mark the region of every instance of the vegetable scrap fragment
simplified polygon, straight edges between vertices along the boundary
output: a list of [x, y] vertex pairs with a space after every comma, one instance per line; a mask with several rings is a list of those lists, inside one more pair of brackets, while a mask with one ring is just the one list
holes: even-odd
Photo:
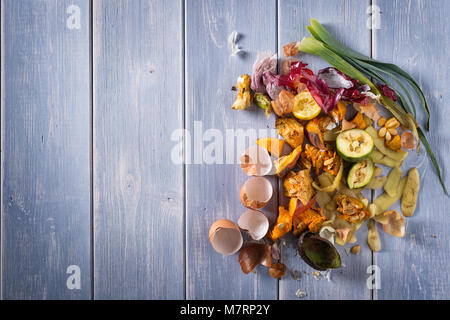
[[254, 96], [254, 101], [257, 106], [264, 110], [265, 115], [267, 119], [269, 119], [272, 108], [271, 103], [269, 99], [266, 95], [260, 93], [256, 93]]
[[339, 195], [334, 198], [337, 205], [337, 210], [340, 214], [340, 218], [346, 221], [353, 223], [357, 223], [361, 222], [369, 217], [369, 213], [364, 207], [362, 201], [356, 198], [349, 197], [345, 195]]
[[293, 169], [296, 165], [299, 158], [301, 154], [302, 146], [300, 145], [294, 149], [289, 155], [283, 156], [278, 159], [274, 160], [275, 172], [281, 178], [285, 176], [289, 170]]
[[268, 72], [275, 73], [276, 71], [278, 59], [276, 54], [266, 53], [258, 53], [256, 60], [253, 66], [253, 70], [251, 80], [251, 88], [255, 93], [259, 93], [263, 94], [267, 93], [266, 88], [263, 82], [263, 73]]
[[252, 98], [250, 91], [250, 76], [246, 74], [242, 75], [238, 78], [237, 83], [238, 94], [236, 99], [232, 106], [232, 109], [239, 110], [244, 110], [248, 108], [251, 104]]
[[419, 192], [420, 187], [419, 174], [417, 168], [413, 168], [409, 170], [406, 183], [402, 194], [401, 209], [402, 212], [405, 217], [410, 217], [413, 215], [416, 208], [417, 200]]
[[334, 176], [338, 173], [340, 166], [340, 160], [338, 155], [333, 151], [328, 149], [322, 150], [312, 145], [306, 144], [305, 149], [300, 158], [302, 163], [304, 167], [309, 168], [315, 167], [316, 176], [322, 171], [326, 172]]
[[281, 155], [283, 150], [284, 144], [285, 141], [280, 139], [272, 138], [261, 138], [256, 141], [257, 145], [264, 148], [273, 156], [279, 158]]
[[280, 136], [282, 136], [285, 140], [292, 148], [296, 148], [302, 145], [304, 138], [304, 129], [302, 125], [296, 120], [292, 118], [278, 118], [275, 123], [277, 129]]
[[301, 202], [306, 205], [310, 201], [314, 194], [314, 190], [312, 186], [313, 181], [311, 177], [309, 168], [304, 170], [301, 170], [297, 172], [290, 171], [284, 180], [284, 185], [286, 192], [287, 197], [300, 199]]
[[[285, 235], [291, 233], [298, 238], [296, 243], [300, 257], [309, 265], [320, 272], [343, 266], [335, 245], [355, 244], [347, 252], [357, 255], [362, 250], [355, 233], [367, 223], [367, 243], [372, 251], [381, 251], [381, 242], [377, 229], [378, 222], [386, 233], [398, 237], [406, 237], [405, 218], [391, 207], [400, 200], [402, 214], [407, 217], [414, 215], [420, 190], [419, 171], [413, 167], [404, 178], [401, 167], [410, 150], [423, 143], [446, 192], [439, 166], [422, 130], [414, 118], [401, 92], [395, 89], [379, 75], [384, 74], [405, 79], [417, 93], [429, 118], [429, 110], [422, 92], [413, 79], [398, 67], [373, 60], [339, 44], [323, 26], [313, 19], [308, 27], [313, 36], [284, 46], [285, 57], [302, 52], [319, 56], [332, 65], [315, 73], [303, 62], [295, 58], [290, 58], [282, 63], [282, 73], [277, 73], [278, 58], [272, 53], [260, 53], [255, 61], [252, 74], [239, 77], [237, 88], [239, 92], [232, 109], [245, 110], [253, 103], [263, 110], [268, 120], [272, 109], [276, 118], [275, 126], [281, 138], [260, 138], [240, 156], [241, 169], [251, 178], [241, 187], [240, 201], [249, 209], [238, 220], [239, 227], [229, 220], [219, 220], [210, 228], [210, 242], [215, 250], [223, 254], [232, 254], [240, 249], [239, 262], [244, 273], [254, 272], [257, 265], [262, 264], [269, 268], [269, 274], [274, 278], [281, 278], [287, 270], [280, 257], [278, 244], [290, 241]], [[265, 214], [258, 211], [271, 200], [273, 189], [265, 175], [277, 175], [282, 181], [289, 204], [288, 208], [279, 205], [275, 223], [271, 225]], [[364, 195], [363, 190], [384, 190], [372, 203]], [[254, 242], [244, 245], [240, 228], [250, 234]], [[383, 175], [382, 166], [392, 168], [387, 176]], [[393, 116], [381, 117], [383, 107]], [[285, 141], [293, 150], [283, 152]], [[303, 297], [305, 293], [299, 289], [298, 296]], [[376, 85], [368, 79], [377, 79]]]
[[377, 252], [381, 250], [381, 244], [378, 232], [376, 228], [374, 220], [369, 220], [367, 224], [369, 230], [368, 233], [367, 242], [369, 246], [372, 251]]
[[399, 213], [395, 210], [391, 210], [384, 213], [383, 214], [387, 219], [382, 223], [383, 229], [386, 232], [394, 236], [399, 237], [404, 237], [405, 235], [405, 227], [404, 220], [400, 213]]
[[278, 279], [285, 275], [287, 268], [285, 264], [281, 263], [274, 263], [269, 269], [269, 275], [273, 278]]

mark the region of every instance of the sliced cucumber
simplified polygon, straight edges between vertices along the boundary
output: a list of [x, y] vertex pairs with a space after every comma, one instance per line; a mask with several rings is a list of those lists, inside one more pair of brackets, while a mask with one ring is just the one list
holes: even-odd
[[347, 179], [347, 183], [350, 189], [354, 189], [361, 188], [365, 186], [369, 183], [372, 178], [374, 171], [374, 165], [372, 160], [369, 158], [354, 164], [351, 168], [348, 174]]
[[344, 160], [351, 162], [358, 162], [363, 160], [367, 158], [371, 153], [373, 151], [374, 143], [372, 138], [366, 131], [358, 129], [352, 129], [341, 132], [336, 139], [336, 147], [338, 152]]

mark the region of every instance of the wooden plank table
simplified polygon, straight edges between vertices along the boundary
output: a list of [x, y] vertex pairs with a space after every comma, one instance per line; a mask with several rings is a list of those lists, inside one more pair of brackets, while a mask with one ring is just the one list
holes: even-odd
[[[282, 45], [309, 35], [305, 27], [312, 17], [317, 18], [343, 43], [376, 59], [396, 63], [412, 74], [422, 86], [432, 111], [431, 128], [427, 135], [441, 165], [445, 182], [450, 184], [445, 156], [449, 154], [448, 103], [450, 96], [449, 70], [450, 28], [447, 23], [450, 5], [447, 0], [344, 0], [340, 1], [322, 0], [227, 0], [122, 0], [1, 0], [1, 287], [1, 299], [295, 299], [298, 288], [306, 293], [306, 299], [450, 299], [450, 278], [447, 265], [450, 254], [449, 221], [446, 216], [450, 201], [443, 193], [428, 157], [411, 153], [402, 168], [405, 174], [411, 166], [418, 166], [422, 183], [419, 204], [414, 217], [407, 219], [407, 236], [401, 240], [389, 237], [380, 230], [383, 251], [373, 254], [367, 246], [365, 226], [357, 233], [362, 252], [357, 256], [346, 253], [349, 247], [339, 249], [345, 266], [330, 273], [330, 278], [313, 276], [312, 271], [296, 254], [293, 237], [288, 237], [281, 248], [282, 262], [300, 274], [298, 282], [289, 274], [279, 280], [272, 279], [263, 266], [247, 276], [241, 272], [236, 254], [224, 257], [214, 251], [208, 241], [208, 226], [218, 218], [236, 220], [245, 210], [239, 200], [239, 188], [248, 179], [236, 163], [237, 156], [258, 137], [274, 135], [274, 116], [267, 120], [261, 110], [235, 111], [230, 108], [236, 94], [230, 90], [240, 74], [250, 73], [258, 52], [268, 51], [282, 55]], [[280, 179], [269, 177], [274, 189], [274, 196], [264, 212], [275, 219], [278, 205], [287, 205]], [[368, 269], [372, 264], [380, 267], [381, 285], [377, 290], [367, 287]], [[237, 43], [244, 52], [232, 57], [228, 37], [234, 30], [241, 34]], [[305, 55], [301, 57], [315, 71], [327, 65], [319, 59]], [[246, 133], [254, 136], [244, 141], [240, 138]]]

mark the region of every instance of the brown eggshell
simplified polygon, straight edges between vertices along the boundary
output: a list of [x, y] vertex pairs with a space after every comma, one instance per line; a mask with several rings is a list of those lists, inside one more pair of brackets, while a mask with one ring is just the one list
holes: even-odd
[[238, 259], [241, 267], [242, 271], [246, 274], [250, 273], [257, 265], [261, 264], [265, 266], [270, 268], [272, 264], [271, 253], [271, 246], [267, 244], [257, 243], [250, 243], [241, 249]]
[[238, 251], [242, 247], [243, 241], [242, 235], [238, 226], [233, 222], [229, 220], [225, 219], [221, 219], [214, 222], [211, 226], [209, 232], [209, 239], [211, 244], [215, 251], [224, 255], [230, 255]]
[[254, 177], [246, 181], [242, 187], [240, 191], [240, 199], [243, 205], [248, 208], [254, 210], [263, 208], [269, 202], [272, 197], [273, 193], [273, 189], [272, 185], [269, 180], [263, 177]]
[[249, 147], [240, 157], [239, 160], [241, 164], [241, 167], [246, 174], [250, 176], [262, 176], [266, 175], [271, 174], [272, 169], [273, 165], [272, 159], [266, 149], [257, 145]]

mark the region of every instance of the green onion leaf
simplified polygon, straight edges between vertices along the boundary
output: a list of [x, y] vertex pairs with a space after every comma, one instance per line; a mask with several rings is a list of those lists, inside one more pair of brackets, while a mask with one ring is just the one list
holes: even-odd
[[420, 139], [425, 147], [426, 150], [431, 160], [437, 175], [444, 191], [447, 196], [448, 194], [445, 185], [445, 184], [442, 178], [440, 169], [439, 165], [430, 145], [429, 144], [423, 132], [420, 128], [418, 128], [418, 132]]

